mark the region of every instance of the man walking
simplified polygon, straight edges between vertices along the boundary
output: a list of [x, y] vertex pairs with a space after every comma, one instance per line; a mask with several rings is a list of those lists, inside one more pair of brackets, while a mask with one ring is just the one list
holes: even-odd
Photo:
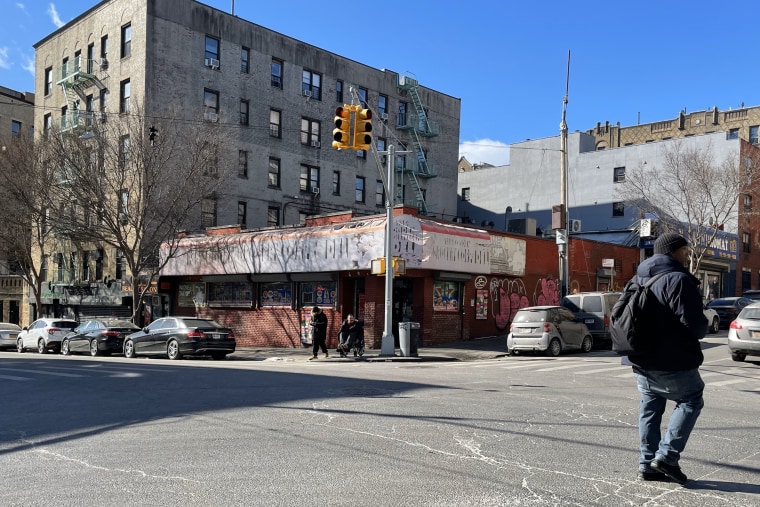
[[[688, 478], [680, 469], [679, 460], [704, 404], [703, 397], [704, 384], [698, 370], [704, 359], [699, 341], [706, 335], [708, 323], [703, 313], [703, 305], [698, 280], [687, 269], [690, 254], [687, 240], [677, 233], [664, 233], [657, 238], [654, 245], [654, 255], [641, 263], [637, 271], [638, 284], [642, 284], [658, 273], [666, 273], [652, 284], [651, 291], [657, 302], [652, 305], [652, 321], [657, 323], [654, 329], [653, 346], [648, 352], [628, 355], [628, 362], [632, 365], [641, 397], [639, 416], [640, 455], [639, 464], [639, 477], [644, 480], [672, 480], [684, 485]], [[676, 406], [669, 420], [665, 434], [661, 435], [661, 423], [668, 399], [674, 401]]]
[[326, 345], [326, 335], [328, 320], [326, 316], [318, 306], [314, 306], [311, 313], [312, 315], [310, 323], [312, 333], [313, 349], [313, 353], [309, 360], [317, 359], [318, 352], [321, 348], [325, 358], [329, 357], [328, 351]]

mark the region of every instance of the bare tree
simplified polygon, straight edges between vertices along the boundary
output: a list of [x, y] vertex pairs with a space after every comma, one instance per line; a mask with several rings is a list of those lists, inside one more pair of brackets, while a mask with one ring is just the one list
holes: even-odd
[[51, 192], [55, 185], [55, 176], [49, 165], [45, 163], [45, 157], [39, 142], [29, 135], [22, 134], [17, 137], [4, 141], [2, 153], [0, 157], [0, 250], [3, 261], [9, 270], [18, 273], [31, 289], [38, 308], [41, 308], [41, 302], [50, 252], [57, 240], [50, 218], [50, 210]]
[[[224, 149], [225, 138], [217, 125], [171, 119], [147, 119], [136, 113], [134, 103], [131, 114], [109, 116], [105, 123], [96, 118], [84, 133], [50, 136], [46, 146], [56, 165], [58, 180], [63, 183], [56, 187], [56, 220], [58, 231], [70, 241], [72, 250], [86, 252], [106, 244], [116, 249], [131, 275], [133, 321], [139, 311], [142, 299], [165, 262], [176, 254], [178, 231], [199, 229], [201, 224], [201, 208], [205, 200], [215, 205], [215, 199], [225, 185], [233, 164], [220, 163], [220, 155], [230, 151]], [[161, 247], [165, 255], [158, 256]]]
[[665, 152], [661, 166], [654, 164], [641, 164], [626, 170], [625, 181], [618, 189], [617, 194], [627, 203], [636, 206], [642, 213], [657, 216], [660, 232], [677, 232], [684, 235], [691, 245], [690, 272], [696, 273], [707, 250], [714, 246], [720, 230], [736, 232], [739, 214], [739, 197], [753, 192], [758, 173], [758, 161], [741, 164], [737, 154], [718, 161], [710, 147], [691, 147], [678, 142]]

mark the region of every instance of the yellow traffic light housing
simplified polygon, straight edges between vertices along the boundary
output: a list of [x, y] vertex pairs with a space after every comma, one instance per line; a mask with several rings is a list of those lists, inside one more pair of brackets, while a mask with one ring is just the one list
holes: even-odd
[[343, 150], [352, 149], [351, 134], [351, 113], [350, 106], [344, 104], [344, 106], [336, 108], [334, 120], [335, 129], [333, 131], [333, 138], [332, 147], [336, 149]]
[[355, 116], [355, 124], [353, 144], [353, 149], [358, 150], [369, 151], [372, 141], [371, 130], [372, 132], [372, 112], [371, 110], [358, 107]]

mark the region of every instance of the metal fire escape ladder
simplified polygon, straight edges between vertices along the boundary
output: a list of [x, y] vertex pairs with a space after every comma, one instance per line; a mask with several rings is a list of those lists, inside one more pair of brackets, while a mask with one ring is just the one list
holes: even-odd
[[[86, 102], [88, 89], [94, 86], [100, 90], [107, 89], [100, 78], [88, 70], [98, 64], [95, 60], [91, 62], [78, 57], [72, 62], [67, 62], [62, 65], [57, 83], [61, 85], [67, 101], [68, 114], [60, 119], [60, 132], [66, 132], [76, 129], [91, 130], [93, 113], [80, 112], [80, 103]], [[84, 70], [82, 65], [87, 66]]]

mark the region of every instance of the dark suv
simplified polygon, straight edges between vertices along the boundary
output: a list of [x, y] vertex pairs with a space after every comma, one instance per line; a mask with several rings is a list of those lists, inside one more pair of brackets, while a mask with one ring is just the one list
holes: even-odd
[[756, 301], [760, 301], [760, 289], [748, 289], [750, 290], [745, 290], [742, 295], [742, 297], [748, 298], [753, 300]]
[[609, 329], [610, 321], [610, 315], [613, 307], [620, 297], [622, 293], [618, 292], [586, 292], [582, 293], [571, 294], [563, 298], [561, 305], [570, 310], [587, 326], [593, 337], [595, 345], [606, 344], [612, 343]]

